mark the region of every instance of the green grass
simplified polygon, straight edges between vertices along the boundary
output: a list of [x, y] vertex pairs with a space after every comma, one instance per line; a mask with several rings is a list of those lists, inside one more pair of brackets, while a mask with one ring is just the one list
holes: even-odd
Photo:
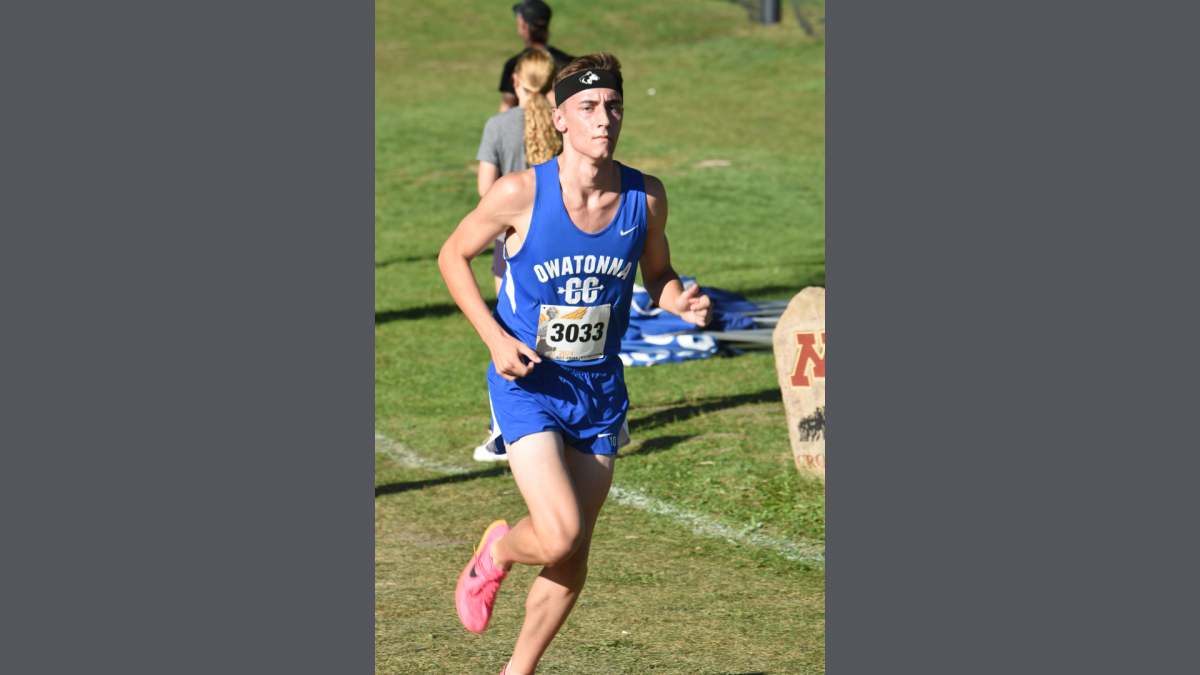
[[[589, 567], [588, 584], [575, 609], [539, 667], [539, 673], [678, 673], [713, 675], [739, 673], [807, 673], [824, 671], [823, 574], [793, 572], [773, 557], [691, 534], [663, 519], [618, 505], [607, 505], [598, 520]], [[434, 474], [405, 468], [378, 455], [377, 472], [394, 492], [376, 500], [376, 668], [378, 673], [498, 673], [512, 651], [524, 613], [524, 598], [538, 570], [517, 565], [498, 595], [494, 617], [486, 633], [471, 635], [460, 626], [453, 605], [454, 584], [479, 534], [479, 510], [520, 518], [526, 511], [510, 477], [502, 475], [446, 484], [424, 485]]]
[[[409, 0], [376, 3], [376, 429], [436, 461], [484, 471], [474, 479], [443, 482], [437, 473], [403, 467], [377, 454], [376, 486], [425, 486], [377, 495], [377, 672], [498, 672], [519, 626], [522, 593], [534, 571], [520, 572], [500, 595], [510, 606], [483, 637], [458, 628], [449, 593], [469, 542], [493, 516], [516, 520], [525, 509], [510, 479], [470, 460], [470, 450], [483, 439], [489, 416], [485, 379], [489, 353], [451, 299], [435, 267], [438, 249], [459, 221], [477, 204], [473, 161], [484, 122], [497, 111], [499, 67], [521, 47], [506, 5], [467, 0], [440, 12]], [[606, 48], [623, 61], [627, 115], [616, 159], [663, 179], [670, 201], [669, 237], [676, 270], [754, 299], [788, 298], [807, 285], [824, 285], [824, 43], [806, 36], [788, 10], [777, 27], [750, 24], [741, 6], [716, 0], [611, 1], [554, 1], [553, 44], [575, 55]], [[700, 538], [665, 518], [611, 504], [605, 507], [589, 587], [539, 672], [824, 672], [824, 570], [749, 547]], [[772, 354], [754, 351], [743, 356], [627, 370], [634, 444], [622, 451], [615, 482], [730, 526], [796, 542], [824, 543], [824, 487], [801, 479], [792, 465]], [[494, 300], [489, 254], [473, 263], [485, 298]], [[625, 616], [643, 622], [627, 635], [608, 630]], [[724, 645], [743, 657], [730, 661], [731, 651], [697, 652], [695, 644]], [[640, 539], [626, 540], [605, 528], [619, 523]], [[728, 159], [729, 167], [694, 168], [705, 159]], [[684, 621], [681, 612], [704, 611], [703, 620]]]

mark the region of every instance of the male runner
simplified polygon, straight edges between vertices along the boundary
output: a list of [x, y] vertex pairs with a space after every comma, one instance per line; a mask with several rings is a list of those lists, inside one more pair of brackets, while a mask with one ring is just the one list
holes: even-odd
[[[629, 442], [626, 420], [628, 400], [619, 353], [620, 340], [627, 327], [636, 266], [640, 264], [645, 287], [658, 306], [702, 327], [710, 320], [711, 301], [694, 286], [685, 291], [671, 264], [666, 236], [667, 201], [661, 181], [612, 161], [623, 119], [620, 62], [608, 53], [597, 53], [572, 61], [556, 78], [557, 107], [552, 116], [565, 141], [562, 154], [546, 163], [501, 177], [443, 245], [438, 264], [451, 294], [491, 351], [488, 379], [495, 428], [508, 454], [513, 475], [531, 514], [511, 528], [502, 519], [491, 523], [459, 579], [455, 599], [459, 616], [467, 630], [482, 632], [487, 626], [499, 585], [513, 564], [544, 566], [528, 595], [524, 623], [512, 656], [501, 675], [532, 675], [540, 658], [570, 612], [585, 582], [590, 542], [596, 520], [610, 488], [617, 450]], [[468, 263], [502, 233], [507, 233], [507, 269], [494, 316], [489, 314]], [[544, 340], [536, 340], [541, 327], [545, 327]]]

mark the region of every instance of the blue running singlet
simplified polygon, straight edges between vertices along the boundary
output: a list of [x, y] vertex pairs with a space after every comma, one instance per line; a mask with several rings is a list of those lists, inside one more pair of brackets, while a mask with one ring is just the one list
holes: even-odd
[[619, 164], [622, 178], [621, 200], [613, 221], [598, 234], [583, 233], [570, 219], [562, 199], [557, 158], [535, 167], [536, 193], [531, 222], [523, 245], [514, 257], [506, 257], [508, 268], [500, 290], [496, 318], [507, 330], [547, 359], [568, 363], [618, 355], [620, 340], [628, 326], [633, 284], [646, 236], [646, 205], [643, 174]]
[[611, 224], [596, 234], [586, 234], [571, 221], [562, 199], [557, 158], [534, 167], [536, 180], [535, 200], [531, 221], [523, 246], [513, 257], [505, 257], [508, 265], [493, 318], [509, 333], [535, 350], [542, 360], [530, 374], [511, 383], [496, 374], [494, 363], [489, 367], [488, 378], [493, 414], [493, 440], [496, 451], [528, 434], [549, 430], [561, 432], [566, 443], [584, 452], [612, 454], [629, 441], [625, 415], [629, 403], [619, 354], [621, 338], [628, 326], [634, 282], [648, 229], [643, 174], [618, 163], [621, 173], [621, 200]]

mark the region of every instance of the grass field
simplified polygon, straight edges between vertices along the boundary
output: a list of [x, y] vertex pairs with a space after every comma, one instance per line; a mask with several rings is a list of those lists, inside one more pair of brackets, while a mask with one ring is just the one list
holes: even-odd
[[[499, 673], [520, 626], [525, 592], [536, 571], [520, 568], [502, 588], [493, 625], [484, 635], [470, 635], [456, 622], [453, 585], [478, 533], [496, 516], [516, 521], [526, 510], [505, 468], [472, 462], [470, 450], [483, 439], [489, 415], [484, 374], [490, 355], [448, 295], [436, 267], [437, 250], [453, 228], [477, 203], [473, 163], [484, 121], [497, 111], [500, 66], [521, 48], [507, 4], [466, 0], [437, 9], [408, 0], [376, 3], [376, 431], [429, 462], [376, 447], [376, 668], [379, 673]], [[824, 551], [824, 487], [801, 480], [792, 466], [772, 354], [756, 351], [743, 356], [627, 370], [634, 444], [622, 451], [614, 481], [623, 491], [698, 517], [742, 537], [707, 537], [683, 520], [611, 498], [598, 525], [588, 586], [562, 633], [544, 658], [539, 673], [824, 673], [824, 559], [783, 555], [753, 537]], [[627, 112], [616, 159], [663, 179], [672, 206], [668, 232], [676, 270], [754, 299], [788, 298], [807, 285], [824, 285], [824, 43], [808, 37], [786, 10], [783, 24], [768, 28], [749, 23], [742, 7], [717, 0], [610, 1], [556, 0], [552, 44], [575, 55], [606, 48], [623, 60]], [[486, 299], [494, 300], [489, 255], [473, 264]], [[695, 166], [718, 158], [729, 166]]]

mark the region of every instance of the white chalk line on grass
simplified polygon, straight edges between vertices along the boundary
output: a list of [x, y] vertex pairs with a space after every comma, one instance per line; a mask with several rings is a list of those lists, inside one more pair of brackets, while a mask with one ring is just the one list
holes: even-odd
[[[685, 526], [696, 535], [774, 551], [786, 559], [825, 565], [825, 550], [823, 545], [800, 543], [767, 536], [748, 529], [740, 529], [720, 523], [709, 516], [683, 508], [648, 495], [640, 488], [627, 488], [614, 484], [610, 489], [609, 496], [615, 503], [666, 517]], [[449, 474], [467, 474], [474, 470], [424, 458], [398, 442], [377, 433], [375, 437], [375, 449], [400, 462], [416, 468], [421, 468]]]
[[624, 488], [614, 484], [610, 489], [609, 495], [616, 503], [666, 517], [686, 526], [696, 535], [726, 540], [732, 543], [771, 550], [790, 560], [822, 564], [826, 563], [824, 546], [799, 543], [771, 537], [751, 531], [742, 530], [722, 524], [703, 514], [681, 508], [648, 495], [638, 488]]
[[396, 441], [376, 433], [375, 438], [375, 446], [376, 450], [412, 467], [432, 470], [450, 474], [460, 474], [471, 473], [473, 470], [420, 457], [418, 454]]

